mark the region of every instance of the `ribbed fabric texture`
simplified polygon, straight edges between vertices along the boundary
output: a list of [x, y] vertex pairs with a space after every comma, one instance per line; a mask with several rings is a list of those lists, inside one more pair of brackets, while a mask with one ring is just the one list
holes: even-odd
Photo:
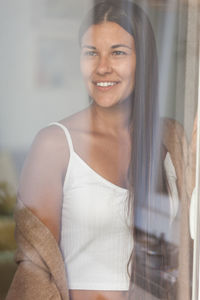
[[130, 223], [128, 215], [128, 190], [120, 187], [108, 181], [98, 174], [83, 161], [74, 150], [71, 138], [68, 129], [59, 123], [53, 123], [64, 130], [68, 143], [70, 151], [70, 158], [63, 188], [62, 226], [61, 227], [61, 248], [65, 263], [68, 280], [69, 289], [98, 290], [128, 290], [129, 286], [129, 278], [127, 270], [128, 263], [133, 247], [133, 240]]

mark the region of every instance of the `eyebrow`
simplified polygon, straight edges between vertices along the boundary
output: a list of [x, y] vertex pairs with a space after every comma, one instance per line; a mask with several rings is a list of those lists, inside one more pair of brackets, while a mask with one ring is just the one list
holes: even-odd
[[96, 47], [88, 45], [84, 45], [80, 48], [87, 48], [91, 49], [96, 50]]
[[[130, 49], [132, 49], [132, 47], [127, 46], [129, 45], [123, 44], [115, 44], [117, 45], [112, 45], [111, 48], [114, 49], [118, 48], [123, 47]], [[94, 50], [96, 50], [96, 47], [89, 45], [83, 45], [82, 48], [86, 48]]]
[[125, 44], [115, 44], [117, 45], [113, 45], [111, 48], [113, 49], [121, 47], [125, 47], [126, 48], [131, 49], [133, 48]]

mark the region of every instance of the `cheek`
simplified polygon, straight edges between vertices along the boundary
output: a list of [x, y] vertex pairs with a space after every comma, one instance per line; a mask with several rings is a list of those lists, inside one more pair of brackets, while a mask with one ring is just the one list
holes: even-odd
[[124, 78], [127, 84], [132, 86], [133, 84], [134, 86], [135, 80], [135, 68], [133, 65], [132, 67], [129, 65], [127, 65], [127, 67], [124, 71]]
[[130, 82], [134, 82], [135, 80], [136, 61], [136, 59], [134, 55], [131, 59], [128, 59], [125, 61], [120, 65], [120, 68], [118, 68], [118, 72], [122, 75], [124, 79], [130, 83]]

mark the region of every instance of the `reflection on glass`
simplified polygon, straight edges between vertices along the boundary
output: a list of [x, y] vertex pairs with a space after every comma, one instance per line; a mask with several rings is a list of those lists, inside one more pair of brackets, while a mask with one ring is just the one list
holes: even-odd
[[[43, 128], [36, 136], [26, 159], [19, 184], [16, 218], [16, 236], [18, 247], [15, 258], [18, 266], [6, 299], [53, 299], [90, 300], [167, 299], [192, 300], [193, 253], [194, 223], [192, 219], [195, 214], [195, 185], [197, 116], [195, 120], [198, 71], [196, 67], [197, 41], [195, 27], [197, 20], [193, 4], [178, 1], [125, 1], [103, 0], [94, 2], [90, 11], [85, 3], [86, 13], [82, 19], [79, 31], [80, 58], [74, 41], [79, 35], [70, 34], [66, 39], [63, 29], [65, 25], [78, 23], [78, 16], [73, 3], [46, 1], [32, 5], [41, 9], [34, 14], [36, 28], [36, 18], [43, 31], [37, 40], [37, 62], [35, 79], [39, 95], [45, 98], [43, 104], [46, 112], [38, 108], [37, 119]], [[16, 193], [11, 191], [12, 172], [9, 171], [8, 179], [0, 181], [1, 239], [0, 243], [12, 262], [15, 243], [13, 238], [14, 224], [12, 216]], [[84, 95], [79, 75], [81, 72], [85, 91], [89, 98], [86, 109], [81, 110], [82, 103], [75, 115], [73, 106], [76, 98], [82, 100]], [[6, 286], [0, 293], [3, 299], [15, 269], [12, 264]], [[63, 107], [58, 104], [66, 89], [66, 101]], [[10, 263], [4, 252], [2, 256], [3, 268]], [[55, 118], [54, 112], [61, 117], [62, 121], [51, 123]], [[44, 118], [51, 124], [45, 128]], [[80, 73], [76, 64], [80, 59]], [[52, 93], [57, 100], [50, 101]], [[25, 136], [31, 134], [24, 128]], [[9, 247], [3, 247], [9, 239]], [[62, 35], [57, 33], [62, 27]]]

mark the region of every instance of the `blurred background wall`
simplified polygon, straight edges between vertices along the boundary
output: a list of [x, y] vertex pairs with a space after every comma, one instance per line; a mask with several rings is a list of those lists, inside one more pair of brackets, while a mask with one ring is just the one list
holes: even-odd
[[19, 0], [21, 1], [3, 0], [0, 4], [0, 99], [1, 106], [0, 113], [0, 300], [4, 299], [16, 267], [13, 260], [15, 248], [13, 210], [15, 202], [19, 175], [26, 155], [34, 137], [38, 130], [53, 121], [59, 120], [75, 112], [89, 104], [83, 88], [79, 71], [79, 60], [78, 29], [81, 16], [87, 6], [87, 1], [60, 1]]

